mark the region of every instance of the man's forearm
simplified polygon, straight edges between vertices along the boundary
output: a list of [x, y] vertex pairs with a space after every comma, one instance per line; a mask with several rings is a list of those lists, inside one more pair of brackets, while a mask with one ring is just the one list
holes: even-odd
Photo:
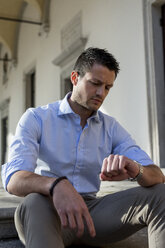
[[[133, 160], [130, 159], [122, 155], [115, 154], [111, 154], [103, 160], [102, 168], [101, 171], [100, 176], [101, 180], [114, 181], [120, 181], [131, 178], [137, 178], [139, 185], [146, 187], [152, 186], [156, 184], [163, 183], [165, 182], [165, 177], [159, 167], [153, 164], [145, 166], [139, 167], [139, 164]], [[142, 175], [138, 176], [139, 172]], [[140, 168], [142, 168], [142, 172], [141, 173]]]
[[[82, 197], [74, 188], [71, 183], [67, 180], [63, 180], [58, 183], [53, 192], [52, 199], [54, 206], [56, 209], [61, 221], [61, 225], [65, 227], [69, 227], [74, 230], [77, 230], [77, 235], [80, 236], [84, 233], [84, 225], [83, 220], [85, 219], [91, 237], [94, 237], [96, 233], [92, 218], [91, 217], [87, 207]], [[56, 178], [45, 177], [47, 176], [41, 176], [31, 172], [25, 171], [19, 171], [13, 174], [7, 186], [9, 193], [14, 194], [18, 196], [25, 196], [31, 193], [38, 193], [46, 195], [49, 195], [49, 191], [51, 186], [55, 179]]]
[[40, 193], [45, 195], [49, 195], [49, 190], [55, 178], [48, 177], [44, 176], [41, 176], [32, 172], [26, 171], [18, 171], [12, 175], [8, 184], [7, 187], [8, 192], [15, 195], [20, 196], [25, 196], [31, 193]]
[[163, 183], [165, 182], [165, 177], [159, 167], [155, 165], [149, 165], [147, 166], [143, 166], [143, 174], [138, 181], [138, 182], [141, 186], [148, 187], [156, 184]]

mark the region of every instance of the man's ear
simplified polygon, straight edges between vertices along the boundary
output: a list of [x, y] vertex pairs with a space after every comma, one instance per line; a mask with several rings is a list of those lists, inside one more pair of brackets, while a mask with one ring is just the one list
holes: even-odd
[[74, 86], [77, 85], [78, 80], [78, 76], [79, 76], [77, 72], [76, 71], [72, 71], [71, 74], [71, 81]]

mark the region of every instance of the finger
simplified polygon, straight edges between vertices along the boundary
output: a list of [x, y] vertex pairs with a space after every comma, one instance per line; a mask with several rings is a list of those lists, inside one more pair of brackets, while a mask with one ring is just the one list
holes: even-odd
[[119, 155], [115, 155], [112, 163], [112, 170], [114, 171], [118, 171], [119, 169]]
[[77, 236], [80, 237], [83, 235], [84, 231], [84, 225], [82, 215], [79, 213], [77, 213], [75, 217], [76, 218], [77, 226]]
[[84, 214], [84, 218], [87, 224], [88, 229], [91, 237], [95, 237], [96, 235], [96, 233], [93, 221], [91, 216], [87, 210], [87, 213]]
[[106, 173], [107, 171], [107, 167], [108, 161], [106, 157], [103, 161], [101, 172], [102, 173]]
[[108, 177], [110, 179], [112, 177], [109, 173], [108, 176], [102, 173], [100, 173], [100, 180], [104, 181], [108, 180]]
[[68, 220], [66, 214], [62, 213], [60, 213], [60, 210], [58, 213], [60, 218], [61, 224], [64, 228], [68, 226]]
[[114, 155], [112, 153], [107, 159], [107, 172], [110, 173], [111, 171], [112, 164], [114, 159]]
[[110, 175], [116, 176], [114, 175], [118, 175], [118, 155], [110, 155], [108, 158], [107, 172], [110, 173], [112, 174]]
[[107, 169], [109, 158], [111, 156], [111, 160], [113, 160], [113, 155], [110, 155], [107, 159], [106, 157], [103, 161], [103, 164], [101, 174], [101, 178], [103, 174], [104, 175], [107, 177], [107, 176], [111, 177], [111, 175], [107, 170]]
[[127, 179], [128, 179], [128, 175], [126, 174], [119, 174], [116, 176], [114, 176], [110, 178], [107, 178], [108, 181], [121, 181]]
[[68, 216], [69, 227], [72, 229], [76, 229], [76, 223], [74, 215], [71, 213], [69, 213]]
[[126, 161], [124, 156], [119, 156], [119, 169], [121, 172], [122, 173], [126, 173], [127, 171], [125, 168], [126, 164]]

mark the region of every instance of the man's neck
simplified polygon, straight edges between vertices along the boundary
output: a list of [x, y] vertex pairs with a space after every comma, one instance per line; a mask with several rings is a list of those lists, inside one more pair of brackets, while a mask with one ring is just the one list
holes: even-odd
[[87, 120], [93, 113], [93, 111], [89, 110], [84, 107], [80, 105], [76, 102], [72, 100], [71, 99], [70, 97], [68, 100], [70, 106], [74, 112], [80, 116], [81, 121], [80, 125], [81, 123], [81, 125], [83, 129], [86, 124]]

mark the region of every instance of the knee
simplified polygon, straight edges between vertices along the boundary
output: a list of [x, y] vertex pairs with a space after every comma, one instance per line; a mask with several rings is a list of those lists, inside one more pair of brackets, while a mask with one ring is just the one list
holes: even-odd
[[28, 195], [24, 198], [23, 204], [29, 208], [33, 207], [34, 209], [37, 205], [37, 207], [47, 204], [47, 203], [49, 200], [49, 198], [41, 194], [37, 193], [32, 193]]
[[136, 192], [136, 198], [138, 195], [141, 202], [141, 199], [143, 204], [147, 204], [148, 206], [152, 206], [152, 208], [158, 206], [159, 204], [163, 204], [165, 207], [165, 184], [157, 184], [150, 187], [138, 187], [137, 191]]
[[60, 226], [60, 220], [56, 210], [51, 199], [48, 197], [41, 194], [36, 193], [32, 193], [25, 197], [25, 198], [22, 203], [18, 207], [16, 215], [17, 219], [19, 219], [22, 224], [26, 226], [28, 222], [29, 223], [34, 223], [32, 224], [43, 222], [41, 223], [46, 223], [48, 220], [49, 222], [53, 221], [53, 223], [58, 223]]
[[40, 212], [48, 211], [49, 208], [52, 208], [52, 204], [53, 205], [49, 197], [43, 195], [38, 193], [32, 193], [28, 195], [24, 198], [24, 199], [21, 205], [20, 206], [19, 211], [20, 209], [20, 213], [26, 214], [30, 215], [29, 214], [35, 213], [36, 215]]
[[151, 187], [151, 191], [154, 191], [152, 192], [156, 194], [157, 195], [161, 195], [159, 196], [165, 197], [165, 184], [161, 183], [162, 184], [157, 184]]
[[156, 185], [155, 185], [151, 187], [150, 188], [150, 192], [149, 197], [150, 195], [150, 199], [152, 202], [152, 204], [158, 204], [158, 205], [160, 204], [164, 206], [165, 209], [165, 184], [158, 184]]

